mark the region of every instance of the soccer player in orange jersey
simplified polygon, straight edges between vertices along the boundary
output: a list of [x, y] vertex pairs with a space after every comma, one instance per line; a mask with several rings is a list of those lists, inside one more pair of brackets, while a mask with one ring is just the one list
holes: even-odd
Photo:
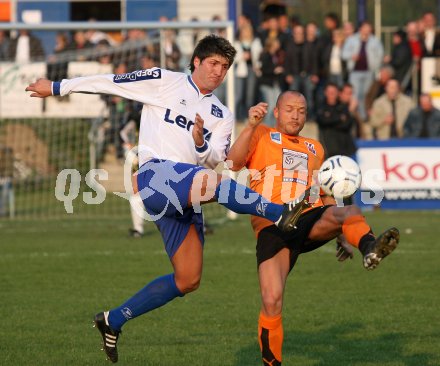
[[[305, 201], [309, 203], [304, 209], [293, 231], [285, 233], [280, 230], [270, 221], [253, 215], [251, 220], [257, 239], [257, 260], [262, 303], [259, 319], [258, 338], [262, 354], [263, 364], [272, 366], [281, 365], [283, 336], [282, 317], [282, 308], [283, 294], [287, 277], [300, 254], [316, 249], [332, 239], [337, 238], [338, 243], [343, 245], [339, 252], [339, 261], [353, 256], [348, 243], [360, 250], [364, 259], [364, 266], [368, 269], [374, 269], [380, 261], [395, 249], [399, 240], [399, 231], [395, 228], [391, 228], [376, 238], [358, 207], [354, 205], [338, 207], [332, 197], [325, 196], [314, 182], [314, 172], [318, 171], [324, 159], [323, 147], [318, 141], [298, 136], [306, 121], [307, 104], [303, 95], [295, 91], [286, 91], [280, 95], [273, 112], [276, 120], [275, 129], [260, 123], [267, 112], [267, 103], [261, 103], [249, 109], [249, 121], [229, 152], [228, 158], [232, 163], [232, 169], [237, 171], [247, 166], [251, 175], [250, 184], [251, 188], [269, 200], [278, 203], [287, 202], [302, 195], [307, 195]], [[315, 198], [309, 191], [316, 192]]]

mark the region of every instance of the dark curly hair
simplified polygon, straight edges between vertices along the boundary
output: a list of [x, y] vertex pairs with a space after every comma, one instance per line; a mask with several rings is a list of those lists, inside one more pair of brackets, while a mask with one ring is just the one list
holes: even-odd
[[199, 58], [201, 62], [206, 58], [215, 55], [219, 55], [226, 58], [229, 64], [228, 68], [233, 64], [236, 53], [235, 49], [228, 40], [222, 37], [218, 36], [214, 34], [210, 34], [199, 41], [193, 53], [189, 66], [192, 73], [195, 69], [194, 65], [194, 61], [195, 57]]

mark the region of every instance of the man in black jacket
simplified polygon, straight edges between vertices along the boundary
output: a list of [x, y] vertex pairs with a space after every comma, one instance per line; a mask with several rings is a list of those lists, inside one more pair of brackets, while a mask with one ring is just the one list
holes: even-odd
[[42, 61], [45, 57], [45, 53], [41, 43], [40, 39], [32, 35], [29, 31], [25, 30], [20, 30], [19, 34], [17, 38], [11, 40], [9, 46], [9, 57], [11, 61], [15, 61], [21, 63], [31, 62], [36, 61]]
[[319, 46], [317, 36], [317, 26], [313, 23], [308, 23], [306, 29], [301, 25], [295, 26], [293, 30], [293, 38], [288, 43], [286, 49], [285, 61], [284, 65], [286, 80], [290, 90], [294, 90], [302, 92], [305, 96], [308, 103], [308, 115], [309, 119], [314, 119], [315, 115], [314, 90], [319, 80], [319, 67], [318, 58]]
[[353, 116], [350, 112], [347, 105], [339, 101], [339, 91], [336, 84], [330, 83], [325, 86], [325, 100], [317, 112], [317, 122], [319, 129], [320, 140], [325, 149], [326, 157], [337, 155], [343, 155], [350, 156], [355, 153], [356, 147], [352, 133], [354, 127], [356, 122]]
[[405, 122], [403, 130], [404, 137], [411, 138], [440, 138], [440, 110], [433, 106], [432, 99], [429, 94], [421, 94], [419, 98], [419, 106], [411, 110]]

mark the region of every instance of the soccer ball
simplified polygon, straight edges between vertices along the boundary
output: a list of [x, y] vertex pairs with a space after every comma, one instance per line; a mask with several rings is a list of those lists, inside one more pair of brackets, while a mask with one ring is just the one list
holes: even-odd
[[346, 156], [336, 155], [325, 160], [320, 169], [318, 175], [318, 181], [323, 191], [328, 195], [338, 199], [349, 197], [353, 195], [360, 186], [362, 178], [360, 167], [354, 160]]

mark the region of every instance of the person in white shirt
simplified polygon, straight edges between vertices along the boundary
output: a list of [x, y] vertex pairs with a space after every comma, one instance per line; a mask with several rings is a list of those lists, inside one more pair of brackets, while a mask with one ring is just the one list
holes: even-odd
[[25, 30], [20, 30], [17, 38], [11, 40], [9, 44], [9, 51], [8, 51], [10, 59], [15, 62], [21, 64], [25, 64], [31, 62], [42, 61], [45, 57], [45, 52], [40, 39], [32, 35], [29, 31]]
[[440, 33], [436, 29], [436, 18], [433, 12], [429, 12], [424, 13], [422, 18], [423, 26], [424, 30], [421, 36], [422, 43], [423, 49], [423, 57], [440, 57]]
[[283, 204], [274, 204], [248, 188], [212, 170], [219, 163], [225, 160], [229, 148], [234, 120], [232, 114], [212, 93], [222, 82], [235, 57], [236, 51], [226, 39], [215, 35], [208, 35], [197, 44], [190, 62], [191, 75], [155, 68], [117, 75], [97, 75], [53, 82], [46, 79], [40, 79], [25, 89], [32, 92], [31, 97], [47, 97], [51, 95], [65, 95], [75, 92], [97, 93], [117, 95], [143, 103], [140, 126], [138, 150], [140, 167], [135, 182], [144, 203], [146, 210], [161, 232], [174, 272], [155, 279], [120, 306], [112, 310], [99, 313], [95, 316], [95, 323], [102, 336], [107, 357], [113, 362], [117, 362], [118, 356], [116, 344], [123, 324], [129, 320], [164, 305], [175, 298], [182, 296], [197, 289], [201, 280], [203, 246], [204, 242], [201, 204], [216, 201], [233, 211], [264, 217], [274, 222], [284, 231], [294, 230], [299, 215], [308, 204], [308, 197], [302, 197], [296, 201]]

